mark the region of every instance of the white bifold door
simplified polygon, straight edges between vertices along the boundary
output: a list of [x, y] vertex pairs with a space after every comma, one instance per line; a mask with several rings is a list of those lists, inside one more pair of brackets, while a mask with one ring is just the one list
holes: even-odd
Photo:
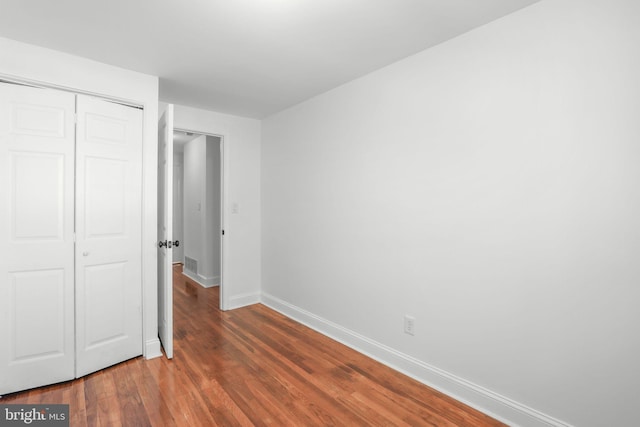
[[141, 202], [142, 110], [96, 98], [59, 91], [0, 83], [0, 395], [76, 378], [142, 354], [141, 265]]

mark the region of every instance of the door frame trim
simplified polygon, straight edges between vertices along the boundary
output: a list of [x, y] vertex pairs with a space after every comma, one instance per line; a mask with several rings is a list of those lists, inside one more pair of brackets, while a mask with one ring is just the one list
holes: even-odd
[[14, 77], [5, 75], [0, 72], [0, 82], [25, 86], [36, 88], [56, 90], [71, 93], [77, 95], [84, 95], [99, 98], [108, 102], [112, 102], [131, 107], [140, 109], [144, 111], [145, 109], [143, 104], [130, 100], [82, 90], [59, 85], [46, 83], [33, 80]]
[[[174, 131], [183, 132], [187, 132], [200, 135], [211, 136], [220, 138], [220, 222], [221, 230], [227, 230], [225, 211], [225, 206], [227, 206], [227, 184], [228, 180], [226, 163], [227, 159], [226, 138], [225, 134], [212, 132], [208, 132], [184, 128], [175, 126], [175, 112], [174, 115]], [[228, 257], [225, 251], [228, 245], [225, 245], [225, 234], [222, 234], [220, 241], [220, 309], [224, 311], [229, 305], [227, 301], [227, 293], [224, 284], [225, 261]]]

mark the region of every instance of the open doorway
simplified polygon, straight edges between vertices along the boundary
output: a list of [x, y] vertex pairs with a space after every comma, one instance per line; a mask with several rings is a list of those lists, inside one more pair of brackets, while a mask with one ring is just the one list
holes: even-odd
[[220, 286], [222, 281], [222, 264], [221, 260], [222, 238], [222, 137], [215, 135], [203, 134], [175, 128], [173, 135], [173, 232], [174, 240], [180, 241], [180, 245], [173, 250], [172, 261], [183, 265], [183, 274], [204, 287]]
[[[225, 257], [224, 233], [225, 143], [224, 136], [178, 128], [173, 129], [174, 106], [169, 103], [158, 121], [158, 335], [167, 358], [173, 358], [173, 285], [174, 261], [183, 265], [194, 285], [205, 289], [209, 286], [219, 294], [220, 309], [225, 309], [224, 267]], [[174, 157], [177, 157], [177, 176], [174, 181]], [[177, 215], [176, 232], [174, 232], [174, 211]], [[176, 194], [174, 207], [174, 188]], [[174, 154], [174, 140], [176, 149]]]

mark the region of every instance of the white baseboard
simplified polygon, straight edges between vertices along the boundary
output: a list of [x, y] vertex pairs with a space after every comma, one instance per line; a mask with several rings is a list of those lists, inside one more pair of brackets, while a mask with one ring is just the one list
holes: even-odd
[[482, 412], [511, 426], [534, 427], [572, 427], [571, 425], [478, 385], [377, 342], [289, 303], [266, 293], [261, 294], [261, 303], [347, 346], [380, 362], [460, 401]]
[[205, 277], [199, 274], [195, 275], [185, 269], [182, 273], [183, 274], [204, 288], [208, 288], [212, 287], [219, 286], [220, 280], [220, 276]]
[[232, 296], [228, 298], [228, 305], [224, 310], [231, 310], [259, 303], [261, 302], [261, 293], [246, 293]]
[[220, 282], [220, 277], [219, 275], [208, 277], [198, 274], [198, 283], [202, 286], [206, 288], [215, 287], [215, 286], [219, 286]]
[[151, 359], [156, 358], [162, 356], [161, 345], [159, 338], [154, 338], [156, 339], [147, 340], [145, 343], [143, 355], [144, 355], [145, 359]]

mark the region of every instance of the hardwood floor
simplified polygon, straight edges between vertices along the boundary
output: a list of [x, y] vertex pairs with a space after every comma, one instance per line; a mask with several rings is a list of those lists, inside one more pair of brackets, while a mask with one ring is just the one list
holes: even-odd
[[227, 312], [219, 311], [219, 288], [204, 289], [183, 276], [179, 265], [174, 270], [175, 358], [169, 362], [165, 357], [149, 360], [137, 358], [73, 381], [5, 396], [0, 403], [70, 403], [71, 426], [215, 426], [267, 426], [346, 426], [359, 425], [390, 426], [503, 426], [499, 422], [376, 362], [259, 304]]

